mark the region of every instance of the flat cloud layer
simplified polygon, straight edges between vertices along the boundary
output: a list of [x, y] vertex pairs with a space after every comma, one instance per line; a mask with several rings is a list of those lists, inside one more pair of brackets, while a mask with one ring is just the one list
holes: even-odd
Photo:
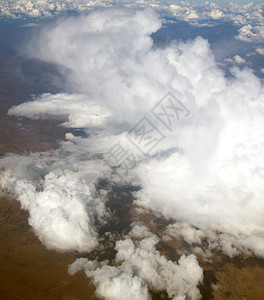
[[[263, 86], [251, 69], [230, 69], [231, 76], [226, 77], [216, 64], [208, 42], [200, 37], [188, 42], [172, 42], [161, 49], [153, 47], [151, 34], [161, 28], [161, 21], [158, 15], [151, 10], [110, 9], [95, 11], [88, 15], [61, 19], [40, 29], [27, 50], [33, 57], [62, 66], [69, 83], [69, 92], [55, 95], [43, 94], [33, 100], [10, 109], [8, 114], [33, 118], [49, 116], [64, 118], [63, 125], [67, 127], [82, 127], [90, 134], [89, 138], [78, 138], [71, 134], [67, 134], [68, 141], [61, 143], [61, 150], [27, 157], [10, 156], [0, 160], [4, 170], [0, 180], [1, 189], [14, 193], [30, 215], [29, 221], [39, 237], [48, 247], [63, 250], [92, 251], [98, 244], [94, 218], [104, 219], [106, 212], [104, 205], [105, 199], [97, 196], [93, 191], [93, 179], [101, 175], [109, 180], [116, 179], [109, 166], [101, 166], [108, 150], [118, 142], [127, 147], [132, 146], [138, 165], [121, 179], [138, 185], [142, 188], [134, 193], [136, 198], [135, 204], [174, 219], [176, 223], [169, 226], [164, 234], [173, 238], [181, 237], [191, 245], [206, 247], [205, 251], [218, 249], [232, 257], [239, 254], [264, 256], [264, 206], [263, 197], [264, 137]], [[143, 253], [147, 263], [154, 254], [154, 264], [161, 259], [153, 244], [147, 251], [146, 243], [154, 237], [143, 240], [138, 249], [129, 239], [117, 243], [117, 260], [124, 262], [120, 267], [114, 267], [81, 261], [81, 265], [95, 281], [100, 295], [111, 299], [118, 294], [108, 287], [110, 278], [115, 278], [116, 291], [120, 291], [120, 280], [132, 288], [130, 296], [137, 297], [139, 291], [143, 293], [141, 299], [148, 299], [148, 288], [159, 285], [142, 273], [138, 278], [134, 277], [134, 266], [143, 272], [137, 261]], [[131, 145], [125, 134], [145, 116], [145, 121], [162, 139], [146, 157]], [[171, 290], [167, 279], [157, 278], [157, 282], [173, 297], [180, 299], [189, 292], [185, 289]], [[192, 300], [199, 297], [195, 288], [201, 278], [200, 272], [192, 284]], [[136, 227], [130, 236], [147, 236], [149, 232]], [[186, 261], [199, 270], [194, 256], [182, 258], [179, 263]], [[146, 136], [142, 135], [137, 147], [147, 147]], [[166, 104], [158, 101], [169, 92], [174, 95], [164, 99], [172, 102]], [[125, 253], [122, 244], [132, 251]], [[175, 265], [175, 274], [181, 273]], [[172, 104], [181, 106], [175, 109]], [[151, 113], [152, 108], [156, 115]]]

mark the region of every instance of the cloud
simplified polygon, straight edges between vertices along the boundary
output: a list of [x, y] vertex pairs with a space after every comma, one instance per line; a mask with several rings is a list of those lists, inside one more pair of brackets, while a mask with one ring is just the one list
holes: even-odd
[[174, 4], [169, 5], [169, 10], [172, 15], [177, 18], [183, 19], [183, 20], [187, 21], [191, 20], [196, 19], [199, 17], [196, 10], [191, 7], [190, 6], [190, 5], [184, 3]]
[[98, 167], [95, 160], [92, 162], [82, 161], [70, 162], [73, 158], [62, 157], [57, 153], [48, 152], [41, 154], [37, 154], [25, 157], [21, 156], [10, 155], [0, 160], [0, 169], [4, 169], [1, 173], [0, 187], [2, 191], [16, 197], [21, 204], [22, 208], [29, 212], [29, 223], [33, 228], [36, 234], [43, 244], [50, 249], [55, 249], [59, 251], [70, 251], [75, 250], [81, 252], [88, 252], [94, 249], [98, 245], [97, 234], [94, 224], [94, 219], [106, 215], [104, 204], [96, 192], [91, 179], [90, 186], [88, 178], [89, 174], [94, 176], [95, 168]]
[[178, 238], [183, 237], [186, 242], [191, 245], [192, 244], [201, 244], [203, 239], [205, 238], [205, 234], [200, 230], [190, 226], [189, 224], [185, 223], [173, 223], [175, 224], [168, 225], [166, 231], [166, 232], [170, 237], [174, 238]]
[[[39, 167], [38, 172], [47, 172], [42, 179], [43, 191], [38, 192], [39, 181], [26, 182], [30, 188], [22, 188], [22, 193], [16, 193], [22, 203], [26, 201], [19, 196], [32, 190], [32, 202], [39, 203], [36, 209], [27, 204], [33, 226], [38, 233], [46, 226], [33, 223], [35, 212], [50, 215], [53, 208], [47, 199], [55, 198], [54, 228], [67, 228], [68, 224], [64, 219], [69, 219], [71, 228], [79, 227], [80, 233], [73, 244], [66, 244], [65, 249], [87, 249], [78, 241], [85, 241], [94, 236], [91, 248], [96, 246], [96, 231], [93, 226], [93, 218], [91, 212], [102, 215], [104, 201], [98, 202], [89, 189], [85, 194], [87, 198], [83, 199], [75, 187], [82, 191], [78, 181], [85, 174], [92, 174], [93, 170], [110, 180], [116, 179], [109, 166], [103, 169], [99, 166], [109, 149], [118, 142], [133, 146], [126, 137], [126, 133], [146, 115], [164, 137], [152, 152], [150, 157], [146, 157], [136, 149], [137, 167], [121, 178], [141, 187], [135, 194], [136, 204], [173, 219], [181, 224], [180, 234], [189, 243], [209, 239], [212, 250], [216, 248], [231, 256], [242, 253], [263, 256], [263, 220], [262, 216], [263, 172], [263, 85], [250, 69], [231, 69], [231, 76], [227, 78], [222, 70], [218, 68], [207, 41], [199, 37], [186, 43], [175, 41], [162, 48], [154, 48], [150, 35], [161, 27], [161, 19], [153, 10], [112, 9], [94, 11], [88, 15], [61, 19], [41, 29], [28, 49], [33, 57], [59, 65], [70, 84], [67, 93], [54, 95], [44, 94], [30, 102], [11, 108], [9, 114], [21, 115], [36, 118], [59, 115], [64, 117], [63, 124], [69, 127], [84, 127], [86, 132], [90, 134], [88, 138], [70, 139], [61, 146], [64, 153], [71, 152], [67, 159], [61, 159], [54, 171], [45, 165]], [[167, 129], [150, 111], [169, 90], [189, 112], [188, 117], [180, 115], [179, 121], [174, 117], [172, 130]], [[67, 211], [56, 209], [64, 206], [65, 202], [69, 203], [69, 210], [76, 205], [87, 210], [77, 219]], [[7, 163], [6, 170], [11, 176], [10, 185], [21, 186], [16, 173]], [[49, 207], [40, 208], [43, 202]], [[42, 238], [48, 245], [53, 243]], [[38, 161], [34, 160], [33, 165], [38, 166]], [[87, 181], [92, 184], [92, 178]], [[43, 217], [37, 215], [38, 220]]]
[[264, 48], [260, 47], [258, 47], [257, 49], [256, 47], [256, 52], [260, 54], [260, 55], [264, 55]]
[[[241, 253], [258, 255], [262, 258], [264, 254], [263, 243], [264, 239], [262, 211], [263, 176], [262, 172], [263, 160], [263, 88], [257, 78], [247, 69], [241, 71], [233, 69], [234, 79], [222, 85], [223, 90], [213, 94], [202, 107], [197, 116], [197, 106], [188, 125], [184, 126], [179, 121], [179, 127], [177, 131], [177, 146], [181, 149], [164, 157], [151, 158], [138, 166], [135, 171], [139, 177], [138, 183], [141, 185], [142, 189], [135, 193], [136, 204], [140, 205], [174, 219], [181, 223], [188, 223], [190, 228], [181, 231], [186, 241], [192, 243], [191, 238], [195, 239], [196, 230], [201, 231], [201, 236], [211, 240], [213, 247], [221, 249], [225, 253], [231, 256]], [[175, 135], [167, 136], [167, 140], [174, 139]], [[208, 81], [207, 89], [211, 89]], [[195, 102], [198, 103], [198, 95]]]
[[106, 118], [108, 114], [106, 110], [101, 106], [96, 103], [96, 101], [92, 102], [91, 100], [89, 105], [82, 106], [86, 100], [87, 96], [75, 94], [68, 94], [62, 93], [53, 95], [51, 94], [43, 94], [38, 97], [33, 98], [32, 101], [24, 103], [16, 107], [11, 108], [8, 113], [10, 115], [20, 116], [24, 116], [33, 119], [44, 119], [53, 118], [59, 120], [66, 120], [61, 125], [70, 128], [83, 128], [100, 126], [104, 123]]
[[95, 261], [90, 261], [84, 258], [77, 259], [74, 263], [69, 266], [69, 273], [74, 274], [79, 271], [83, 270], [87, 276], [92, 278], [97, 288], [96, 291], [97, 295], [106, 299], [151, 299], [150, 295], [148, 291], [157, 292], [166, 291], [169, 297], [175, 299], [199, 299], [201, 296], [197, 286], [203, 279], [203, 272], [198, 263], [194, 255], [187, 256], [183, 255], [179, 260], [178, 263], [168, 260], [157, 251], [155, 247], [159, 240], [155, 235], [144, 239], [136, 245], [129, 239], [117, 241], [115, 248], [117, 251], [115, 262], [121, 264], [118, 266], [109, 266], [103, 263], [100, 264]]
[[225, 63], [227, 63], [233, 66], [234, 65], [242, 65], [251, 64], [248, 62], [240, 56], [238, 55], [236, 55], [232, 58], [228, 58], [224, 59]]
[[247, 42], [262, 42], [264, 38], [264, 26], [253, 26], [249, 24], [242, 27], [238, 30], [239, 32], [239, 33], [236, 37], [236, 39]]
[[234, 56], [234, 60], [237, 64], [242, 65], [240, 64], [245, 64], [246, 62], [247, 61], [238, 55], [236, 55]]
[[[207, 1], [202, 3], [193, 3], [182, 1], [178, 1], [172, 4], [167, 1], [153, 1], [143, 0], [137, 1], [125, 0], [121, 1], [103, 0], [98, 1], [78, 0], [71, 1], [59, 0], [51, 2], [47, 0], [35, 1], [18, 0], [14, 1], [3, 1], [0, 5], [0, 16], [10, 18], [35, 18], [33, 19], [46, 18], [72, 12], [83, 14], [97, 8], [114, 7], [120, 6], [134, 8], [143, 8], [150, 7], [168, 17], [171, 17], [188, 22], [196, 26], [207, 25], [212, 26], [216, 20], [226, 21], [230, 21], [239, 26], [253, 26], [254, 35], [260, 33], [258, 40], [263, 40], [263, 35], [260, 31], [264, 24], [264, 18], [262, 14], [263, 4], [250, 2], [246, 4], [242, 4], [231, 2], [227, 4], [218, 5], [215, 3]], [[248, 31], [249, 36], [245, 36], [245, 27], [236, 38], [246, 41], [255, 41], [256, 39], [252, 40], [252, 35]], [[209, 22], [211, 20], [214, 22]]]
[[[64, 127], [83, 128], [83, 137], [68, 132], [57, 150], [25, 156], [8, 155], [0, 160], [0, 190], [15, 196], [29, 213], [29, 223], [43, 244], [49, 248], [64, 251], [90, 252], [100, 246], [102, 240], [95, 224], [103, 225], [111, 216], [106, 208], [107, 189], [103, 195], [98, 194], [95, 187], [98, 178], [104, 178], [107, 182], [120, 184], [129, 183], [140, 187], [134, 194], [135, 200], [133, 204], [174, 221], [161, 234], [163, 240], [183, 238], [193, 253], [204, 254], [217, 250], [230, 256], [241, 255], [264, 256], [263, 183], [264, 150], [263, 85], [249, 68], [232, 68], [228, 78], [216, 63], [208, 42], [200, 37], [186, 42], [173, 41], [163, 48], [153, 47], [152, 33], [158, 30], [162, 25], [161, 19], [153, 10], [119, 9], [96, 10], [85, 16], [62, 18], [37, 30], [27, 50], [30, 56], [59, 66], [68, 83], [66, 92], [57, 94], [42, 94], [25, 103], [11, 108], [8, 114], [36, 119], [53, 118], [60, 121]], [[70, 275], [82, 270], [95, 282], [97, 295], [108, 299], [149, 299], [151, 292], [166, 291], [171, 299], [200, 299], [200, 293], [197, 287], [203, 280], [203, 273], [194, 255], [182, 255], [178, 262], [169, 261], [156, 250], [159, 239], [146, 227], [139, 223], [132, 223], [127, 238], [116, 242], [116, 256], [114, 262], [97, 262], [82, 258], [75, 261], [69, 268]], [[145, 156], [128, 140], [127, 133], [145, 116], [163, 136], [162, 141], [155, 146], [150, 154]], [[112, 170], [107, 155], [117, 143], [133, 151], [137, 164], [123, 176], [116, 176], [119, 160]], [[175, 96], [178, 110], [172, 110], [166, 115], [168, 107], [160, 102], [168, 92]], [[235, 56], [237, 63], [245, 63], [241, 57]], [[154, 108], [161, 110], [155, 115], [150, 111]], [[131, 238], [143, 240], [133, 242]]]
[[221, 10], [217, 9], [216, 10], [212, 10], [209, 15], [214, 19], [219, 19], [223, 17], [223, 12]]
[[143, 225], [140, 224], [131, 224], [131, 226], [133, 225], [133, 227], [131, 231], [129, 232], [129, 236], [133, 238], [144, 238], [149, 237], [153, 235], [148, 229], [148, 228]]
[[[150, 108], [153, 104], [153, 99], [158, 88], [152, 90], [154, 84], [148, 76], [157, 68], [164, 68], [164, 64], [153, 66], [152, 60], [159, 56], [158, 52], [149, 52], [153, 44], [150, 34], [160, 28], [162, 22], [152, 10], [136, 11], [132, 13], [127, 9], [118, 9], [114, 10], [101, 10], [82, 17], [69, 18], [63, 21], [59, 21], [53, 28], [45, 26], [40, 35], [37, 45], [35, 39], [30, 49], [32, 56], [67, 68], [70, 72], [68, 78], [70, 85], [78, 94], [43, 95], [35, 101], [10, 110], [9, 114], [18, 114], [18, 108], [20, 113], [27, 116], [37, 117], [38, 113], [34, 110], [41, 103], [42, 109], [40, 114], [69, 114], [69, 122], [64, 125], [74, 127], [87, 126], [91, 118], [96, 122], [104, 119], [106, 115], [114, 116], [114, 119], [125, 123], [133, 120], [143, 111]], [[130, 115], [123, 113], [129, 109], [134, 113]], [[105, 115], [102, 117], [102, 109], [105, 109]], [[147, 89], [142, 89], [142, 84], [145, 84]], [[140, 57], [139, 61], [134, 60], [136, 56]], [[83, 111], [83, 118], [78, 112]], [[87, 115], [90, 110], [92, 117]], [[38, 53], [34, 50], [38, 47]], [[98, 111], [98, 106], [100, 111], [100, 118]], [[86, 96], [77, 95], [81, 93]], [[89, 108], [86, 103], [90, 103]], [[148, 98], [149, 102], [144, 101]]]

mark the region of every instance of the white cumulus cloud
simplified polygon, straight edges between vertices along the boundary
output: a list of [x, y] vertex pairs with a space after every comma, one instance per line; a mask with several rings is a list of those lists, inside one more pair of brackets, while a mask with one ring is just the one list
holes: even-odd
[[183, 255], [179, 260], [178, 263], [168, 260], [155, 249], [155, 245], [160, 241], [154, 236], [143, 239], [140, 243], [136, 245], [129, 239], [117, 241], [115, 249], [117, 250], [115, 261], [121, 265], [117, 266], [110, 266], [103, 263], [99, 264], [95, 261], [90, 261], [83, 258], [77, 259], [73, 264], [69, 266], [69, 273], [73, 274], [79, 271], [83, 270], [87, 276], [92, 278], [97, 287], [96, 292], [99, 296], [109, 300], [114, 299], [151, 299], [149, 291], [159, 292], [160, 291], [166, 291], [169, 297], [175, 299], [200, 299], [201, 295], [197, 286], [203, 279], [203, 272], [194, 255], [187, 256]]
[[[186, 224], [179, 230], [187, 242], [200, 241], [204, 238], [209, 239], [213, 248], [218, 248], [231, 256], [241, 253], [263, 256], [263, 201], [263, 139], [263, 85], [250, 69], [232, 69], [230, 78], [226, 78], [223, 71], [218, 68], [208, 42], [200, 37], [188, 42], [172, 42], [162, 49], [153, 47], [151, 34], [159, 29], [162, 23], [158, 15], [153, 10], [112, 9], [95, 11], [88, 15], [62, 19], [38, 31], [39, 38], [28, 47], [32, 56], [61, 66], [69, 71], [64, 73], [70, 83], [71, 94], [43, 95], [30, 102], [11, 108], [9, 113], [33, 118], [62, 115], [67, 117], [63, 124], [70, 127], [93, 126], [90, 138], [68, 140], [66, 149], [71, 149], [72, 155], [71, 161], [75, 161], [83, 157], [90, 157], [83, 166], [84, 170], [94, 163], [94, 157], [105, 152], [120, 139], [129, 143], [125, 138], [125, 134], [147, 113], [165, 138], [154, 150], [155, 157], [145, 157], [138, 152], [138, 166], [131, 174], [134, 180], [141, 188], [135, 195], [137, 204]], [[175, 123], [172, 132], [165, 128], [150, 112], [153, 107], [169, 90], [190, 112], [188, 118], [182, 117]], [[83, 205], [83, 200], [73, 190], [65, 188], [57, 183], [60, 177], [56, 169], [55, 178], [56, 187], [60, 192], [54, 194], [56, 206], [61, 206], [62, 199]], [[45, 202], [51, 193], [47, 185], [45, 192], [37, 192], [36, 201]], [[66, 187], [72, 176], [79, 176], [79, 165], [75, 174], [69, 169], [64, 176]], [[62, 220], [63, 214], [55, 209], [56, 215]], [[90, 236], [90, 228], [83, 231]], [[35, 182], [29, 186], [34, 190]], [[67, 219], [72, 217], [66, 212]], [[62, 162], [63, 169], [67, 161]]]

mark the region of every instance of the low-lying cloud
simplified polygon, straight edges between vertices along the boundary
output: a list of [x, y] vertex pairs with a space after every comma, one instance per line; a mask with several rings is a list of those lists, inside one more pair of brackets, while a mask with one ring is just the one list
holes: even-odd
[[149, 291], [156, 292], [166, 291], [170, 299], [200, 299], [201, 296], [197, 285], [203, 281], [203, 270], [199, 265], [194, 255], [183, 256], [179, 259], [178, 263], [168, 260], [157, 251], [155, 247], [159, 240], [155, 235], [144, 239], [136, 245], [131, 239], [117, 241], [115, 248], [117, 252], [115, 260], [119, 266], [110, 266], [105, 263], [100, 263], [83, 258], [77, 259], [73, 264], [69, 266], [69, 273], [72, 275], [79, 271], [83, 270], [87, 276], [92, 278], [97, 288], [96, 292], [99, 296], [109, 300], [128, 299], [151, 299]]

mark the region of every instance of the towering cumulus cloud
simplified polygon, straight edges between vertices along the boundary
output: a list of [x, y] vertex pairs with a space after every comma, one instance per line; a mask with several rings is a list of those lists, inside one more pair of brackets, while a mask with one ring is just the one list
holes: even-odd
[[[88, 138], [67, 134], [68, 142], [62, 142], [60, 150], [23, 157], [11, 156], [1, 159], [2, 174], [0, 180], [2, 190], [15, 194], [22, 206], [30, 212], [29, 222], [42, 242], [52, 249], [90, 251], [98, 245], [98, 236], [95, 219], [103, 222], [107, 214], [105, 207], [106, 198], [96, 195], [93, 184], [94, 178], [102, 175], [109, 181], [116, 178], [102, 161], [109, 149], [118, 142], [133, 149], [138, 165], [121, 179], [137, 185], [141, 188], [134, 193], [136, 205], [173, 219], [175, 223], [168, 226], [164, 233], [172, 238], [182, 238], [197, 250], [207, 252], [216, 249], [232, 257], [239, 254], [264, 256], [264, 200], [264, 136], [263, 85], [250, 69], [231, 69], [228, 78], [216, 64], [208, 42], [200, 37], [184, 43], [175, 41], [161, 48], [155, 46], [150, 35], [161, 27], [161, 20], [152, 10], [111, 9], [95, 11], [86, 16], [63, 18], [38, 30], [28, 48], [28, 53], [33, 57], [58, 65], [68, 82], [67, 90], [57, 95], [43, 94], [26, 103], [11, 108], [8, 114], [36, 119], [46, 117], [63, 118], [62, 125], [66, 127], [81, 127], [90, 134]], [[148, 289], [166, 290], [168, 295], [177, 299], [200, 298], [196, 286], [203, 278], [194, 256], [182, 257], [178, 264], [168, 261], [155, 250], [156, 240], [146, 228], [147, 235], [139, 244], [135, 244], [129, 239], [116, 242], [118, 266], [109, 266], [100, 262], [80, 260], [70, 267], [71, 273], [83, 269], [96, 282], [98, 294], [109, 299], [125, 299], [127, 295], [118, 298], [117, 293], [127, 292], [130, 298], [149, 299]], [[162, 138], [146, 157], [125, 137], [125, 135], [146, 115]], [[181, 105], [177, 121], [173, 110], [159, 101], [169, 91]], [[172, 127], [165, 126], [161, 116], [166, 117]], [[163, 114], [151, 114], [158, 108], [163, 109]], [[150, 272], [144, 273], [143, 262], [149, 267]], [[115, 285], [115, 289], [110, 288], [110, 282]], [[120, 285], [125, 285], [128, 289], [121, 289]]]

